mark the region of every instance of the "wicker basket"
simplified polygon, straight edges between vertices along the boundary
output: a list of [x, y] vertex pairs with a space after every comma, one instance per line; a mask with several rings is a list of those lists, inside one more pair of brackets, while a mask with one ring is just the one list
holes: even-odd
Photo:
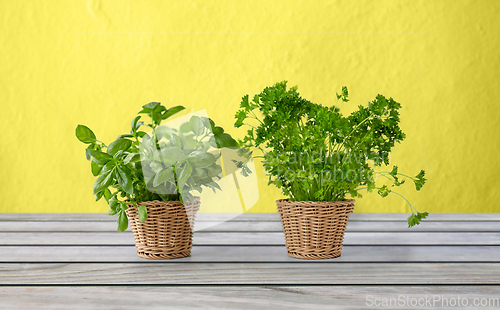
[[322, 259], [339, 257], [341, 254], [343, 240], [346, 227], [349, 217], [353, 210], [354, 206], [354, 199], [335, 202], [313, 202], [277, 200], [277, 207], [280, 214], [285, 236], [287, 252], [289, 256], [297, 258], [310, 259]]
[[147, 207], [148, 219], [143, 223], [139, 222], [137, 206], [130, 206], [126, 211], [135, 239], [138, 256], [149, 259], [168, 259], [185, 257], [191, 255], [193, 229], [195, 216], [200, 206], [200, 200], [197, 196], [192, 203], [185, 206], [179, 201], [150, 201], [138, 203]]

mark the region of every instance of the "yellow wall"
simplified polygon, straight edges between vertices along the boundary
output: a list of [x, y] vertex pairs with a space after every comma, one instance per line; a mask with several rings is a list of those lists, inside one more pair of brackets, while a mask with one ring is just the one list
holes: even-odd
[[[2, 1], [0, 5], [0, 39], [1, 151], [0, 212], [104, 212], [108, 209], [104, 202], [95, 203], [92, 194], [93, 177], [84, 155], [84, 145], [75, 139], [74, 130], [78, 123], [87, 124], [104, 142], [129, 129], [129, 122], [142, 105], [152, 101], [159, 101], [166, 105], [185, 105], [190, 112], [202, 109], [235, 136], [244, 133], [231, 127], [242, 94], [255, 94], [264, 87], [285, 79], [292, 85], [298, 85], [302, 95], [312, 101], [329, 105], [335, 102], [334, 93], [344, 85], [349, 87], [352, 106], [366, 103], [380, 93], [394, 98], [403, 104], [402, 125], [408, 139], [393, 152], [393, 163], [399, 164], [401, 170], [414, 175], [422, 168], [427, 170], [429, 182], [418, 194], [411, 185], [400, 191], [420, 209], [432, 212], [500, 212], [500, 165], [496, 162], [500, 144], [500, 82], [500, 1], [431, 0], [281, 1], [239, 1], [229, 0], [207, 1]], [[372, 193], [356, 203], [356, 212], [408, 212], [404, 202], [396, 196], [383, 199]], [[276, 212], [274, 200], [279, 198], [279, 191], [261, 182], [259, 203], [251, 210], [257, 212]]]

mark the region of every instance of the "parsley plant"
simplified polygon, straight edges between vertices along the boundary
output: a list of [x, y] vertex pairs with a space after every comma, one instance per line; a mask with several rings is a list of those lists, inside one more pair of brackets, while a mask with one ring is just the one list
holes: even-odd
[[[296, 86], [287, 89], [287, 82], [283, 81], [265, 89], [251, 98], [245, 95], [235, 116], [235, 127], [248, 126], [247, 134], [240, 142], [247, 154], [248, 159], [256, 148], [263, 154], [254, 158], [262, 158], [263, 165], [269, 177], [269, 183], [279, 187], [283, 194], [293, 201], [338, 201], [346, 199], [347, 194], [353, 197], [362, 197], [360, 191], [376, 192], [384, 198], [391, 193], [402, 196], [392, 189], [403, 184], [408, 180], [414, 183], [416, 190], [420, 190], [426, 181], [423, 169], [414, 177], [398, 173], [398, 167], [394, 166], [388, 171], [379, 171], [378, 167], [389, 166], [389, 154], [396, 143], [400, 143], [406, 137], [399, 126], [399, 111], [401, 104], [380, 94], [366, 106], [359, 106], [357, 110], [345, 117], [337, 106], [328, 107], [313, 103], [299, 96]], [[412, 214], [408, 219], [409, 228], [419, 224], [421, 220], [427, 216], [427, 212], [419, 213], [408, 201]], [[337, 100], [345, 103], [349, 101], [347, 88], [343, 86], [341, 94], [337, 94]], [[378, 185], [377, 179], [385, 179], [384, 185]]]

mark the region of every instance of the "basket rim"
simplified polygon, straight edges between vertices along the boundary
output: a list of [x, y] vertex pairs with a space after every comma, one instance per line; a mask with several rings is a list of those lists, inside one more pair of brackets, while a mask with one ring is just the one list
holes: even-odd
[[[185, 204], [178, 200], [165, 201], [161, 200], [150, 200], [146, 201], [141, 201], [137, 202], [138, 205], [145, 204], [152, 204], [159, 205], [161, 204], [166, 205], [170, 203], [180, 204], [185, 205]], [[193, 202], [196, 202], [200, 200], [200, 198], [199, 196], [195, 196], [193, 200]], [[130, 203], [130, 201], [125, 201], [128, 206], [132, 206], [135, 207], [135, 205]]]
[[319, 205], [332, 205], [339, 204], [343, 205], [347, 203], [347, 204], [351, 204], [355, 203], [355, 199], [347, 199], [339, 201], [292, 201], [287, 198], [286, 199], [282, 199], [276, 200], [277, 205], [278, 204], [291, 204], [312, 205], [314, 204]]

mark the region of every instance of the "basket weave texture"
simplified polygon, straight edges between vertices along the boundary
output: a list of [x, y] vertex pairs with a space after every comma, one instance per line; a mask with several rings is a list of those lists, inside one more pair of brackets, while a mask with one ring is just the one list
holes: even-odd
[[147, 212], [148, 218], [143, 224], [139, 220], [137, 207], [130, 205], [126, 212], [135, 238], [137, 251], [138, 256], [149, 259], [165, 259], [185, 257], [191, 255], [193, 230], [195, 216], [200, 206], [200, 198], [196, 196], [192, 203], [184, 205], [179, 201], [149, 201], [137, 203], [147, 207]]
[[285, 236], [287, 252], [289, 256], [297, 258], [308, 259], [322, 259], [339, 257], [341, 254], [342, 244], [347, 223], [350, 215], [353, 211], [355, 199], [333, 202], [317, 202], [299, 201], [277, 200], [277, 207], [280, 214]]

